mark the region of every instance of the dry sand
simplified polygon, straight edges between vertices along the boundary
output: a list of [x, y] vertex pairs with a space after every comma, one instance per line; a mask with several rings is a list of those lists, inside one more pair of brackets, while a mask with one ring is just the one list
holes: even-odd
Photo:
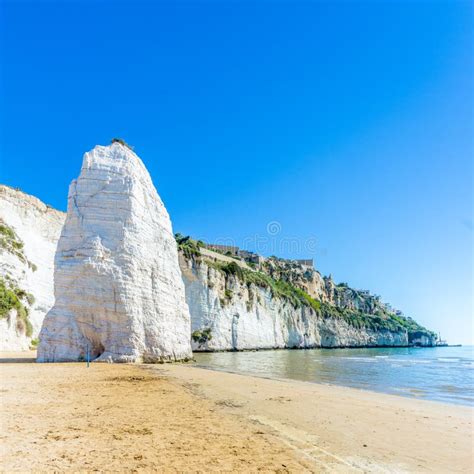
[[83, 364], [33, 364], [34, 354], [4, 354], [0, 355], [1, 399], [1, 454], [0, 469], [5, 472], [18, 471], [115, 471], [206, 472], [210, 471], [263, 472], [473, 472], [472, 429], [473, 409], [421, 401], [345, 388], [290, 381], [278, 381], [210, 371], [186, 365], [143, 365], [93, 364], [88, 368]]

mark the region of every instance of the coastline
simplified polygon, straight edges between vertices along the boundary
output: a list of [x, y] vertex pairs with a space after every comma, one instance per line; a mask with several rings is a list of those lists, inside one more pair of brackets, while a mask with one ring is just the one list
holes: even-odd
[[441, 347], [463, 347], [462, 343], [454, 345], [443, 346], [431, 345], [346, 345], [332, 346], [318, 345], [302, 347], [267, 347], [248, 349], [211, 349], [213, 350], [205, 349], [194, 349], [193, 353], [215, 353], [238, 352], [250, 352], [290, 350], [301, 351], [319, 349], [330, 350], [353, 349], [370, 349], [393, 348], [403, 348], [426, 349]]
[[472, 447], [474, 408], [427, 400], [421, 400], [342, 386], [284, 379], [265, 378], [189, 366], [176, 365], [156, 369], [182, 383], [193, 384], [197, 393], [208, 399], [221, 401], [228, 411], [261, 424], [272, 432], [294, 450], [302, 452], [320, 468], [326, 468], [333, 473], [335, 469], [377, 472], [471, 472], [474, 464], [474, 455]]
[[158, 470], [168, 472], [224, 471], [305, 472], [471, 472], [473, 464], [472, 431], [474, 409], [339, 386], [296, 381], [270, 379], [200, 368], [187, 364], [142, 365], [94, 364], [88, 369], [82, 364], [32, 364], [34, 353], [0, 354], [2, 414], [2, 471], [29, 470]]
[[374, 389], [362, 388], [340, 384], [327, 382], [316, 381], [300, 380], [289, 378], [270, 376], [265, 376], [257, 374], [239, 372], [228, 369], [214, 368], [209, 367], [195, 363], [191, 366], [197, 369], [207, 370], [213, 372], [219, 372], [234, 375], [238, 375], [246, 377], [267, 380], [274, 380], [280, 382], [288, 383], [317, 385], [332, 388], [336, 390], [340, 388], [343, 389], [356, 390], [354, 391], [370, 394], [374, 394], [392, 396], [396, 398], [407, 398], [411, 400], [417, 400], [438, 405], [442, 405], [447, 409], [450, 407], [456, 406], [465, 407], [473, 410], [473, 417], [474, 415], [474, 407], [468, 404], [452, 403], [424, 398], [414, 398], [413, 396], [402, 393], [398, 394], [394, 394], [389, 392], [379, 391]]
[[473, 386], [474, 380], [472, 347], [467, 346], [462, 348], [394, 348], [320, 349], [266, 351], [245, 352], [195, 353], [194, 358], [197, 367], [245, 375], [276, 379], [284, 379], [355, 388], [380, 393], [465, 406], [474, 408], [474, 395]]

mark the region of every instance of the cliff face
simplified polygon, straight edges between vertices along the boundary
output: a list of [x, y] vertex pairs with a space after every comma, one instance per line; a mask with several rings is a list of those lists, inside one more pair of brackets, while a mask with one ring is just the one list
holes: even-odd
[[34, 197], [9, 187], [0, 185], [0, 294], [2, 310], [0, 316], [0, 350], [25, 350], [29, 348], [32, 339], [37, 338], [45, 315], [54, 303], [53, 286], [53, 262], [58, 239], [65, 219], [65, 214], [49, 207]]
[[331, 276], [327, 277], [323, 277], [317, 270], [312, 267], [299, 264], [294, 261], [275, 258], [271, 257], [263, 262], [260, 267], [260, 270], [277, 280], [284, 280], [302, 289], [310, 296], [319, 301], [344, 309], [361, 312], [367, 314], [373, 315], [378, 312], [393, 311], [389, 307], [381, 302], [380, 297], [372, 295], [367, 291], [350, 288], [347, 284], [343, 283], [336, 285]]
[[100, 146], [85, 154], [79, 178], [70, 184], [67, 217], [58, 245], [55, 261], [55, 304], [46, 316], [41, 330], [37, 361], [75, 361], [84, 359], [89, 350], [91, 359], [121, 362], [179, 360], [191, 357], [189, 311], [185, 301], [184, 287], [179, 268], [177, 248], [168, 214], [143, 163], [127, 146], [117, 143], [106, 147]]
[[244, 281], [237, 275], [233, 275], [218, 268], [211, 262], [205, 260], [187, 257], [182, 253], [179, 258], [186, 290], [186, 299], [189, 306], [192, 320], [192, 342], [193, 350], [198, 351], [288, 348], [384, 346], [408, 346], [408, 332], [405, 328], [376, 330], [364, 327], [356, 327], [340, 317], [331, 317], [305, 305], [296, 306], [287, 298], [274, 295], [271, 288], [265, 288], [253, 283]]

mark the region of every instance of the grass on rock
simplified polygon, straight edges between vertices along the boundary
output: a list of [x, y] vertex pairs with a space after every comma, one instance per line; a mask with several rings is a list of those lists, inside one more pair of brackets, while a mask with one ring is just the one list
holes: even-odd
[[[315, 315], [324, 319], [332, 318], [344, 320], [348, 324], [357, 329], [365, 328], [369, 330], [401, 332], [406, 330], [410, 333], [417, 331], [424, 334], [431, 335], [431, 333], [411, 319], [395, 315], [381, 310], [374, 314], [369, 314], [350, 309], [345, 309], [314, 299], [302, 289], [284, 280], [277, 280], [262, 272], [249, 270], [241, 267], [234, 262], [217, 262], [209, 260], [205, 260], [206, 265], [225, 274], [226, 278], [232, 276], [247, 284], [249, 288], [253, 285], [270, 290], [273, 297], [285, 299], [295, 308], [306, 307], [311, 309]], [[228, 297], [228, 289], [224, 295]]]
[[32, 336], [33, 329], [30, 321], [29, 320], [29, 311], [22, 300], [26, 299], [30, 295], [23, 290], [15, 287], [11, 287], [4, 279], [0, 277], [0, 318], [8, 318], [9, 314], [12, 309], [15, 309], [17, 313], [17, 331], [24, 334], [28, 337]]

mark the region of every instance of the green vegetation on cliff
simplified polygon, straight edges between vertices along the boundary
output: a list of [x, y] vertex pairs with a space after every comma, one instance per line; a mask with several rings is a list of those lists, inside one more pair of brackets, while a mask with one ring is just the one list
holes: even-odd
[[191, 336], [193, 341], [199, 344], [204, 344], [212, 339], [211, 329], [210, 328], [206, 328], [201, 331], [197, 330], [193, 332]]
[[111, 144], [116, 143], [118, 143], [128, 148], [133, 151], [133, 147], [124, 141], [123, 139], [119, 138], [114, 138], [111, 140]]
[[186, 258], [190, 259], [193, 258], [199, 258], [201, 255], [200, 248], [204, 246], [204, 245], [201, 241], [197, 241], [188, 236], [184, 236], [179, 233], [175, 233], [175, 239], [177, 243], [179, 251], [182, 251]]
[[[347, 283], [341, 283], [335, 287], [336, 295], [342, 292], [350, 292], [356, 299], [366, 298], [369, 303], [370, 313], [342, 307], [316, 300], [296, 284], [293, 284], [287, 273], [294, 270], [295, 262], [282, 260], [286, 265], [270, 277], [271, 272], [262, 272], [240, 265], [237, 261], [227, 262], [205, 258], [200, 249], [206, 245], [201, 241], [197, 241], [188, 236], [184, 236], [179, 233], [175, 235], [179, 251], [183, 253], [185, 257], [199, 263], [203, 260], [206, 265], [224, 274], [227, 278], [231, 276], [236, 278], [245, 283], [250, 291], [251, 285], [270, 290], [272, 297], [284, 299], [295, 308], [305, 307], [311, 310], [317, 317], [325, 319], [331, 318], [344, 320], [348, 324], [357, 329], [366, 329], [376, 331], [386, 331], [401, 332], [406, 330], [411, 338], [423, 335], [433, 338], [434, 334], [411, 319], [394, 313], [379, 302], [379, 298], [364, 292], [352, 289]], [[232, 299], [234, 293], [227, 287], [225, 293], [225, 298], [221, 298], [221, 304], [224, 305]], [[253, 294], [249, 292], [251, 300], [246, 304], [250, 309], [254, 303]], [[274, 261], [281, 261], [273, 256]]]
[[22, 300], [30, 301], [34, 301], [33, 296], [18, 288], [10, 286], [4, 279], [0, 277], [0, 318], [7, 318], [11, 310], [15, 309], [17, 313], [17, 331], [24, 334], [29, 337], [31, 337], [33, 329], [29, 317], [28, 309]]
[[416, 331], [431, 336], [430, 332], [411, 319], [380, 310], [375, 314], [370, 314], [348, 309], [343, 309], [315, 299], [301, 289], [284, 280], [277, 280], [262, 272], [245, 269], [234, 262], [217, 262], [205, 259], [205, 264], [223, 273], [227, 277], [232, 275], [249, 286], [253, 284], [261, 288], [269, 289], [274, 297], [285, 299], [296, 308], [303, 307], [308, 307], [319, 317], [325, 319], [331, 318], [341, 319], [358, 330], [364, 328], [375, 331], [389, 331], [398, 332], [407, 330], [409, 334]]
[[24, 243], [19, 239], [14, 230], [1, 220], [0, 221], [0, 247], [9, 252], [15, 255], [23, 261], [26, 262], [26, 259], [23, 252]]
[[14, 255], [24, 263], [28, 265], [33, 271], [37, 271], [37, 266], [31, 262], [27, 259], [24, 253], [24, 245], [13, 229], [9, 226], [0, 218], [0, 248]]
[[245, 283], [249, 286], [253, 284], [261, 288], [270, 289], [273, 296], [286, 299], [295, 307], [308, 306], [317, 312], [320, 308], [320, 303], [314, 299], [310, 297], [307, 293], [300, 289], [283, 280], [275, 280], [268, 275], [262, 272], [254, 271], [243, 268], [234, 262], [218, 262], [207, 260], [204, 262], [210, 267], [222, 272], [227, 276], [232, 275]]

